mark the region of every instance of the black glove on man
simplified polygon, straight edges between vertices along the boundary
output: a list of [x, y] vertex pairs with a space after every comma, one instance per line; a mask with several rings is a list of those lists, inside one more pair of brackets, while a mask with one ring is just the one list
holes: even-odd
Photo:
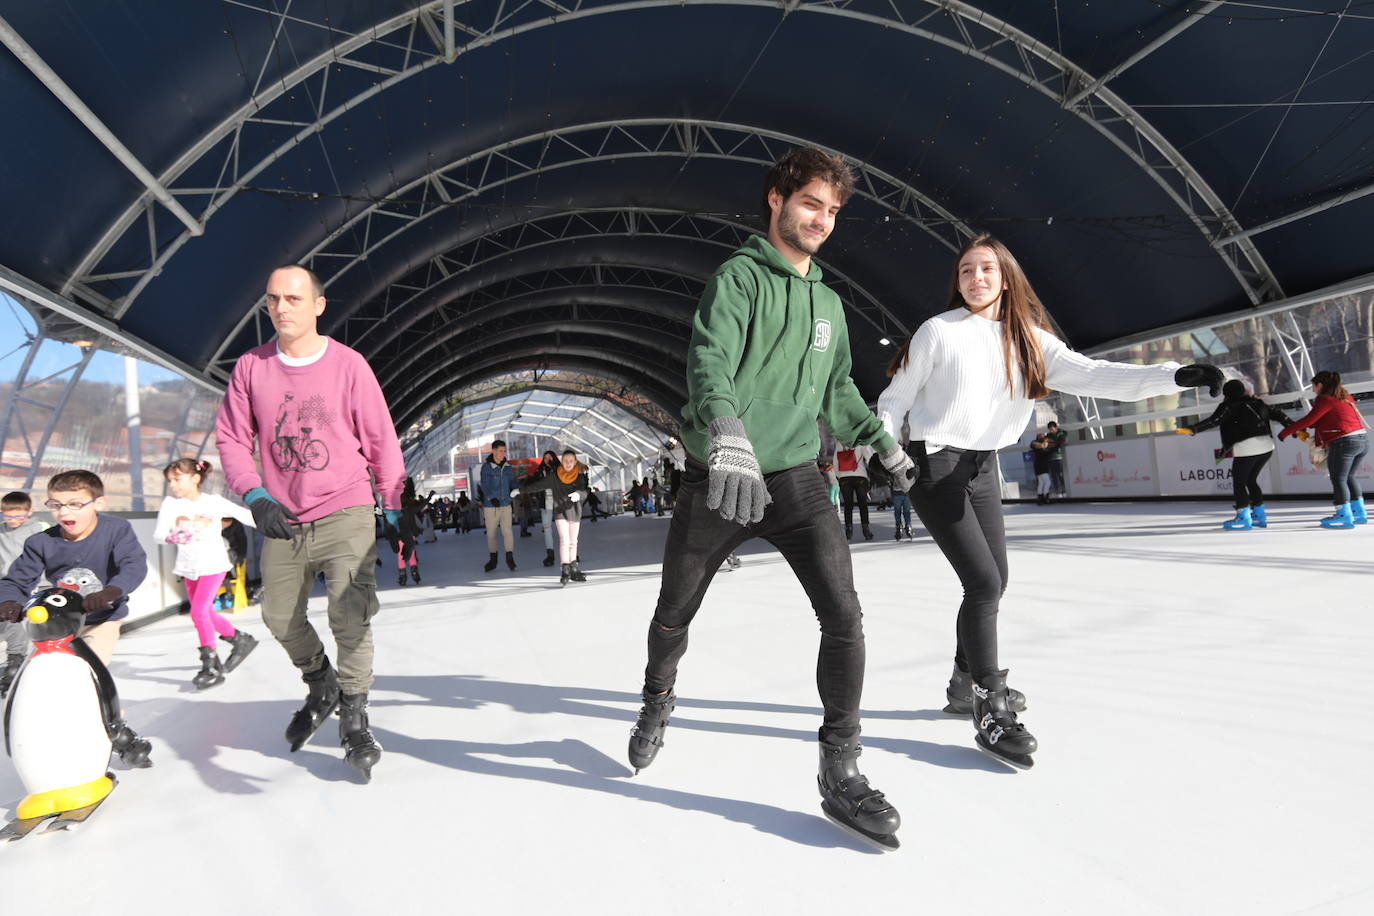
[[500, 503], [499, 498], [493, 497], [490, 500], [490, 505], [493, 507], [500, 508]]
[[1220, 369], [1209, 364], [1195, 364], [1182, 367], [1175, 372], [1174, 382], [1181, 387], [1207, 387], [1209, 396], [1214, 398], [1218, 396], [1225, 379]]
[[299, 518], [293, 511], [280, 503], [263, 488], [257, 487], [244, 494], [244, 500], [253, 516], [255, 525], [265, 537], [288, 540], [293, 538], [294, 534], [290, 522], [299, 523]]
[[18, 601], [8, 600], [0, 603], [0, 622], [9, 623], [14, 623], [21, 619], [23, 612], [23, 607]]
[[119, 587], [108, 586], [83, 597], [82, 602], [83, 611], [87, 613], [112, 610], [116, 601], [124, 594]]

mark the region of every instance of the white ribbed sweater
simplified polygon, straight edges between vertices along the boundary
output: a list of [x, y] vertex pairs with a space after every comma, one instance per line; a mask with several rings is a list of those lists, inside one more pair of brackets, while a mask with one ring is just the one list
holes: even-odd
[[[1002, 345], [1003, 323], [982, 318], [960, 307], [930, 318], [922, 324], [910, 342], [907, 365], [899, 370], [879, 399], [877, 415], [890, 435], [898, 436], [904, 416], [909, 415], [910, 439], [926, 441], [929, 452], [945, 446], [975, 450], [994, 450], [1015, 442], [1029, 422], [1034, 402], [1025, 396], [1021, 376], [1016, 372], [1014, 393], [1008, 393]], [[1048, 387], [1061, 392], [1124, 401], [1183, 391], [1173, 380], [1180, 363], [1173, 362], [1144, 366], [1093, 360], [1074, 351], [1048, 332], [1039, 331]]]

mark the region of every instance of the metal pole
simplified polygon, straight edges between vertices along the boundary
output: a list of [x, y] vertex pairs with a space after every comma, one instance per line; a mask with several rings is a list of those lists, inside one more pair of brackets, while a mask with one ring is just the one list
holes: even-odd
[[203, 235], [204, 228], [139, 161], [85, 104], [80, 98], [8, 23], [0, 16], [0, 39], [31, 72], [95, 135], [98, 140], [184, 224], [193, 236]]
[[131, 507], [133, 511], [144, 511], [144, 505], [141, 451], [141, 424], [137, 360], [133, 357], [125, 355], [124, 362], [126, 425], [128, 440], [128, 456], [131, 485]]

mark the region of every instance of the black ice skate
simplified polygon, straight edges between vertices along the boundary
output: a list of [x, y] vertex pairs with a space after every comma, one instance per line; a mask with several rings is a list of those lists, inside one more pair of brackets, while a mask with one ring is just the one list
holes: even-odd
[[823, 811], [832, 822], [885, 850], [895, 850], [901, 845], [895, 835], [900, 826], [900, 815], [879, 790], [873, 789], [857, 767], [857, 760], [862, 748], [856, 741], [846, 745], [821, 744], [819, 771], [817, 780]]
[[8, 692], [25, 659], [24, 655], [20, 653], [8, 653], [5, 673], [0, 676], [0, 699], [7, 697]]
[[972, 719], [977, 729], [976, 741], [979, 749], [996, 759], [1019, 769], [1030, 769], [1033, 765], [1032, 754], [1038, 749], [1038, 742], [1018, 720], [1009, 706], [1006, 682], [1007, 670], [977, 679], [972, 683], [973, 701]]
[[580, 568], [580, 561], [576, 560], [570, 564], [570, 573], [573, 582], [586, 582], [586, 576]]
[[223, 671], [223, 666], [213, 647], [202, 646], [199, 650], [202, 668], [193, 678], [193, 685], [198, 689], [206, 689], [223, 683], [225, 679]]
[[421, 578], [419, 568], [416, 564], [410, 567], [410, 574], [415, 584], [421, 584]]
[[726, 561], [728, 568], [732, 571], [740, 568], [741, 562], [738, 556], [732, 552], [727, 556]]
[[137, 768], [145, 768], [153, 766], [150, 759], [151, 743], [145, 738], [141, 737], [131, 729], [123, 719], [118, 719], [112, 727], [112, 748], [126, 765]]
[[239, 629], [233, 636], [227, 637], [220, 636], [221, 640], [229, 643], [232, 648], [230, 654], [223, 664], [223, 670], [226, 674], [235, 670], [259, 644], [256, 638]]
[[861, 526], [863, 535], [866, 541], [870, 541], [874, 539], [874, 534], [868, 525]]
[[398, 586], [405, 587], [408, 583], [407, 576], [405, 570], [403, 569], [398, 571]]
[[629, 742], [629, 760], [637, 775], [639, 771], [652, 763], [663, 744], [663, 735], [675, 706], [676, 697], [672, 689], [656, 696], [646, 690], [643, 695], [644, 704], [641, 709]]
[[483, 568], [485, 572], [490, 572], [496, 569], [497, 563], [497, 554], [493, 552], [489, 554], [489, 559]]
[[555, 562], [555, 558], [554, 551], [550, 548], [546, 548], [546, 555], [543, 561], [543, 566], [548, 567], [552, 567]]
[[302, 707], [296, 711], [286, 729], [285, 736], [292, 752], [298, 751], [313, 735], [339, 704], [340, 688], [336, 673], [326, 657], [323, 667], [316, 671], [303, 675], [302, 680], [308, 685], [308, 695]]
[[513, 552], [509, 551], [505, 551], [505, 560], [509, 570], [514, 571], [518, 568], [514, 558]]
[[571, 573], [571, 564], [563, 563], [561, 565], [560, 586], [565, 587], [572, 578]]
[[[961, 671], [956, 663], [953, 669], [946, 693], [948, 701], [942, 712], [962, 717], [971, 715], [973, 706], [972, 679], [968, 672]], [[1008, 705], [1012, 712], [1017, 713], [1025, 711], [1027, 704], [1026, 695], [1008, 686], [1007, 691]]]
[[340, 722], [339, 728], [340, 742], [345, 751], [345, 761], [366, 779], [370, 781], [372, 768], [381, 757], [382, 748], [368, 728], [367, 703], [367, 693], [355, 694], [341, 694], [338, 706]]

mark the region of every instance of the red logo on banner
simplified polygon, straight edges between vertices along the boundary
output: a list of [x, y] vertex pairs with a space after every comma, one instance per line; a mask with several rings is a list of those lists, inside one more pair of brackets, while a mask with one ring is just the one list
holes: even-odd
[[1116, 454], [1101, 450], [1097, 450], [1097, 460], [1101, 462], [1107, 459], [1116, 459]]

